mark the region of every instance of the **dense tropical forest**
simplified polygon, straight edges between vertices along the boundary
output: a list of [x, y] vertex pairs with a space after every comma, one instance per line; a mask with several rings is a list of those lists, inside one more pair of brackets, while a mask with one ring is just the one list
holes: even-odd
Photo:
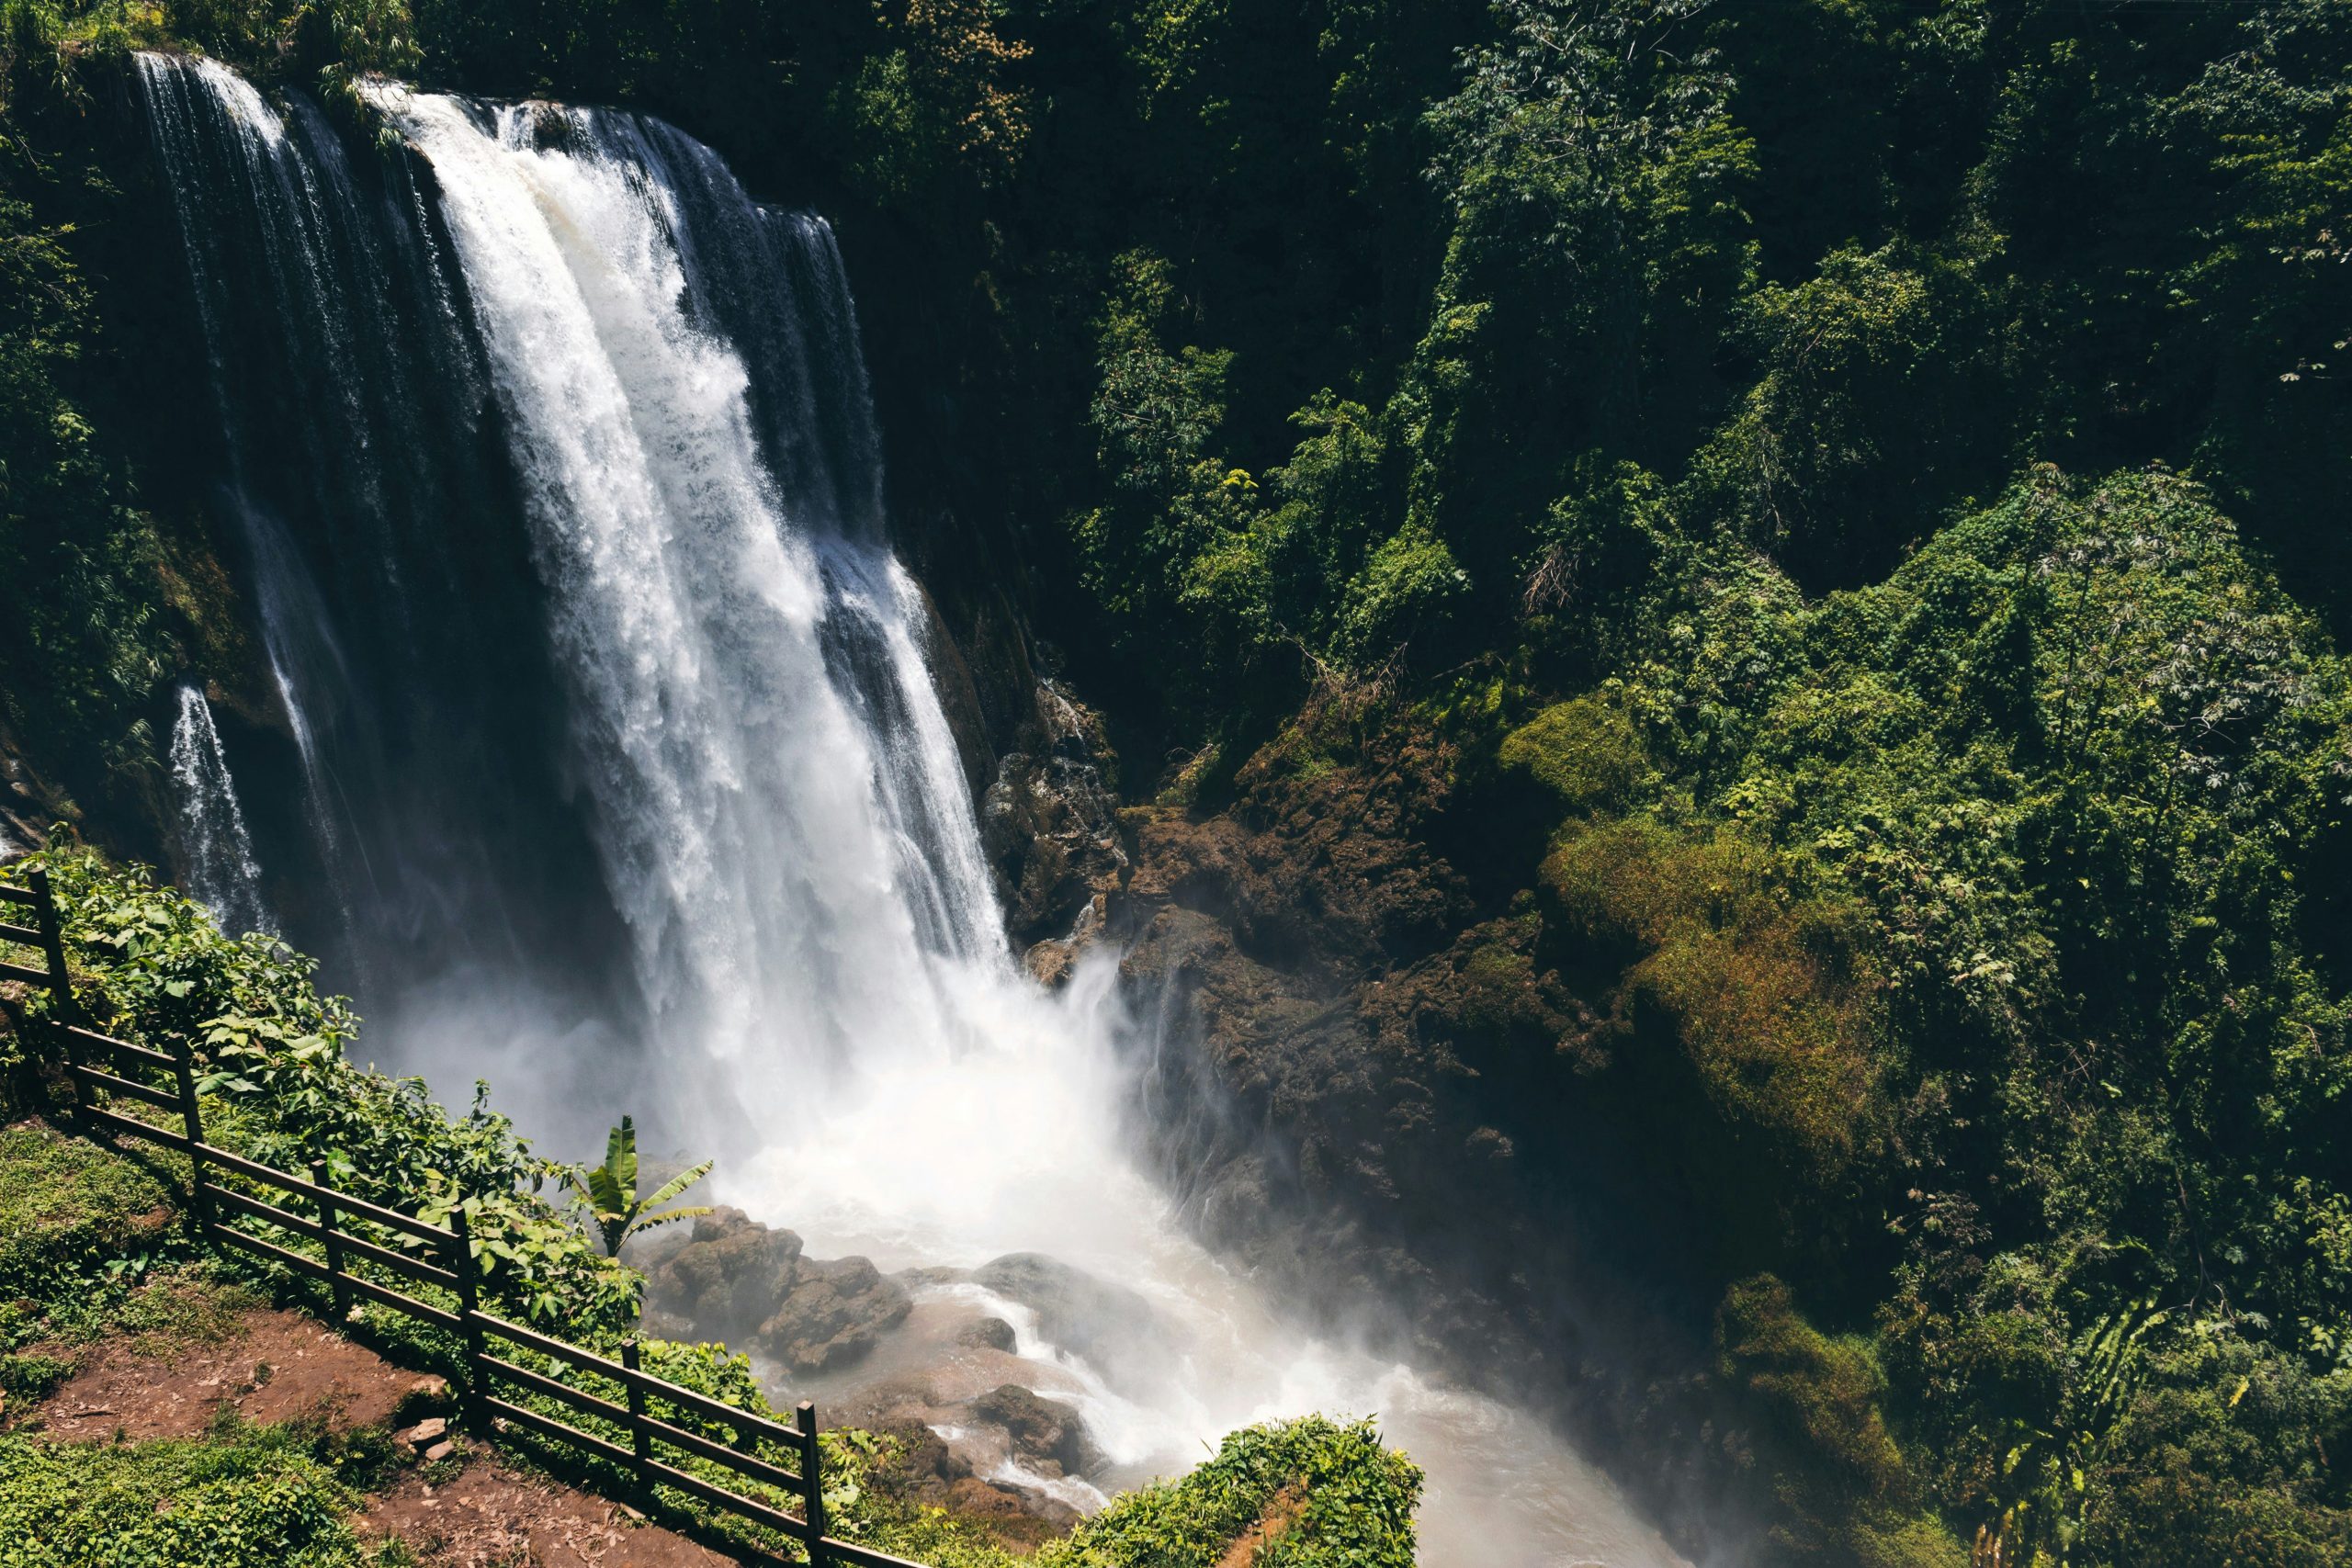
[[[244, 681], [250, 633], [161, 412], [135, 162], [108, 107], [131, 46], [198, 48], [368, 123], [352, 80], [379, 71], [453, 92], [641, 106], [715, 145], [760, 195], [827, 212], [858, 280], [902, 548], [977, 663], [1008, 616], [1094, 708], [1136, 857], [1171, 905], [1211, 907], [1235, 929], [1204, 1077], [1289, 1157], [1265, 1201], [1348, 1216], [1324, 1263], [1400, 1293], [1439, 1337], [1543, 1348], [1564, 1419], [1586, 1424], [1688, 1541], [1804, 1564], [2329, 1564], [2352, 1561], [2352, 3], [2093, 4], [2072, 0], [345, 0], [76, 5], [0, 4], [0, 742], [52, 807], [136, 853], [159, 774], [160, 694], [182, 673]], [[1625, 1387], [1579, 1394], [1652, 1308], [1669, 1329]], [[1253, 964], [1326, 1009], [1312, 1024], [1236, 998]], [[1582, 1303], [1542, 1259], [1556, 1242], [1634, 1304]], [[1453, 1235], [1463, 1206], [1498, 1217], [1490, 1253]]]

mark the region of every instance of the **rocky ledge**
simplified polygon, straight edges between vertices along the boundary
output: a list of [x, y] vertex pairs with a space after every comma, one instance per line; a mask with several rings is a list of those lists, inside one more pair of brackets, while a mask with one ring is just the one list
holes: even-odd
[[832, 1422], [893, 1433], [900, 1438], [899, 1479], [916, 1500], [980, 1519], [1015, 1545], [1065, 1531], [1116, 1485], [1140, 1478], [1119, 1472], [1088, 1431], [1082, 1409], [1103, 1387], [1145, 1399], [1164, 1393], [1184, 1357], [1180, 1337], [1143, 1296], [1039, 1253], [1011, 1254], [974, 1269], [918, 1269], [884, 1276], [867, 1258], [810, 1259], [799, 1235], [721, 1207], [680, 1232], [634, 1245], [629, 1258], [647, 1274], [645, 1328], [662, 1337], [722, 1342], [751, 1354], [790, 1394], [815, 1391]]
[[907, 1289], [859, 1256], [827, 1261], [806, 1258], [797, 1234], [753, 1222], [739, 1209], [721, 1208], [699, 1219], [684, 1241], [649, 1251], [639, 1261], [647, 1273], [645, 1321], [649, 1331], [667, 1337], [719, 1340], [797, 1372], [820, 1372], [849, 1365], [870, 1354], [881, 1335], [905, 1320], [912, 1306]]

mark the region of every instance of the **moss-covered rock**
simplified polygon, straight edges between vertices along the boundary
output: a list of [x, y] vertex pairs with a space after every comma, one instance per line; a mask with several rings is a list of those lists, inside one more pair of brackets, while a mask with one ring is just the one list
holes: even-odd
[[1649, 761], [1639, 730], [1624, 709], [1593, 694], [1553, 705], [1503, 739], [1498, 760], [1505, 769], [1522, 772], [1554, 795], [1563, 811], [1575, 812], [1623, 806], [1649, 772]]

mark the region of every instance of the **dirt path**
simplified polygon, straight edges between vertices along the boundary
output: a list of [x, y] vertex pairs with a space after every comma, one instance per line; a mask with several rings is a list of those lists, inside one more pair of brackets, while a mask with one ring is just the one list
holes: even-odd
[[1283, 1488], [1267, 1505], [1258, 1522], [1233, 1541], [1218, 1562], [1217, 1568], [1250, 1568], [1261, 1551], [1287, 1530], [1305, 1509], [1307, 1495], [1303, 1486], [1295, 1483]]
[[[215, 1336], [159, 1344], [152, 1336], [118, 1337], [81, 1353], [76, 1372], [13, 1426], [44, 1441], [107, 1441], [199, 1438], [224, 1405], [259, 1425], [316, 1416], [336, 1432], [391, 1424], [447, 1404], [443, 1380], [405, 1371], [300, 1313], [247, 1307]], [[401, 1537], [428, 1568], [725, 1568], [735, 1562], [595, 1496], [526, 1474], [460, 1437], [437, 1463], [404, 1469], [384, 1491], [370, 1496], [354, 1523], [365, 1540]]]
[[430, 1568], [731, 1568], [735, 1562], [658, 1526], [637, 1522], [621, 1507], [582, 1493], [528, 1477], [478, 1450], [458, 1475], [438, 1485], [427, 1483], [420, 1472], [409, 1472], [391, 1488], [372, 1497], [356, 1523], [364, 1541], [392, 1535], [405, 1540]]
[[255, 1308], [239, 1314], [228, 1336], [213, 1343], [181, 1343], [160, 1348], [129, 1337], [108, 1340], [83, 1355], [78, 1371], [37, 1408], [36, 1416], [50, 1438], [67, 1439], [111, 1438], [119, 1431], [130, 1440], [199, 1437], [223, 1405], [233, 1406], [245, 1420], [269, 1425], [314, 1415], [337, 1430], [385, 1424], [412, 1398], [424, 1404], [440, 1395], [442, 1381], [405, 1371], [298, 1313]]

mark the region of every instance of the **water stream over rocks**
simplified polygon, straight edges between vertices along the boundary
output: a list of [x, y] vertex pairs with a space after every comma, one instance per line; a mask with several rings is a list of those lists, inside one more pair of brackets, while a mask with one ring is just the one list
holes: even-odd
[[885, 542], [882, 470], [851, 295], [824, 221], [753, 202], [713, 152], [656, 119], [548, 104], [496, 105], [371, 84], [364, 96], [403, 150], [359, 152], [307, 100], [273, 104], [219, 65], [149, 54], [139, 63], [152, 130], [177, 203], [227, 439], [219, 504], [245, 547], [270, 660], [300, 764], [301, 820], [255, 822], [334, 889], [292, 933], [359, 987], [372, 1046], [448, 1093], [478, 1074], [560, 1150], [636, 1108], [666, 1145], [719, 1157], [718, 1197], [743, 1212], [648, 1252], [656, 1307], [698, 1333], [723, 1329], [839, 1416], [922, 1421], [973, 1481], [1011, 1485], [1040, 1512], [1098, 1506], [1107, 1490], [1184, 1467], [1231, 1427], [1303, 1411], [1371, 1415], [1430, 1472], [1422, 1534], [1429, 1562], [1649, 1564], [1675, 1560], [1585, 1461], [1527, 1416], [1308, 1333], [1185, 1235], [1132, 1154], [1133, 1063], [1148, 1047], [1099, 947], [1049, 991], [1014, 963], [967, 783], [930, 674], [928, 606]]

